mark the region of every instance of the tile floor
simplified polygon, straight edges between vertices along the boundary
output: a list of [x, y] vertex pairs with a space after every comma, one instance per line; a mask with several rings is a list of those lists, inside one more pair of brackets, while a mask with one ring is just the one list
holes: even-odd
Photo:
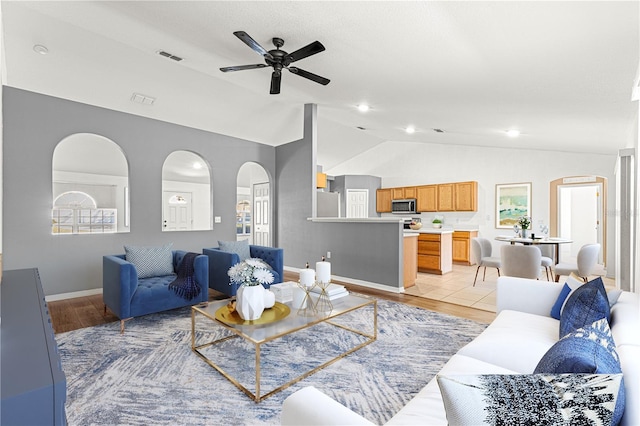
[[[469, 266], [453, 264], [453, 272], [443, 275], [436, 275], [419, 272], [416, 285], [406, 289], [404, 293], [430, 299], [442, 301], [492, 312], [496, 312], [496, 283], [498, 276], [495, 268], [486, 268], [486, 279], [482, 281], [484, 268], [480, 268], [475, 288], [473, 282], [477, 267], [475, 265]], [[606, 287], [615, 287], [615, 281], [611, 279], [602, 277]], [[541, 269], [541, 279], [546, 279], [543, 271]], [[597, 273], [604, 275], [604, 269]]]

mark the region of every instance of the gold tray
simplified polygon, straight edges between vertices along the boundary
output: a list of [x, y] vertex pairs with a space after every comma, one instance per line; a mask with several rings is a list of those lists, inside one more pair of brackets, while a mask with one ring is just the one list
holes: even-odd
[[215, 313], [215, 318], [220, 321], [232, 325], [259, 325], [273, 323], [284, 319], [290, 312], [290, 307], [279, 302], [275, 302], [275, 305], [271, 308], [264, 310], [260, 318], [256, 320], [243, 320], [240, 316], [237, 311], [229, 312], [229, 307], [226, 305], [218, 309]]

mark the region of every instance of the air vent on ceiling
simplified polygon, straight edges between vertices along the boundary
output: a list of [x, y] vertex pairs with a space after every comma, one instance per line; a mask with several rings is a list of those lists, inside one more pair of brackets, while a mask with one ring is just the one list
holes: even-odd
[[162, 56], [166, 57], [175, 61], [179, 62], [183, 60], [183, 58], [177, 56], [165, 51], [161, 50], [160, 49], [157, 53]]
[[156, 99], [152, 97], [144, 95], [137, 93], [133, 93], [132, 98], [131, 96], [131, 101], [145, 105], [153, 105]]

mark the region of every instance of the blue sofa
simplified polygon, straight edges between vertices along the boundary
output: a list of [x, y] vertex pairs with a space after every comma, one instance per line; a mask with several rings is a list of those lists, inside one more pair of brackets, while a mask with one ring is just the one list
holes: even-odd
[[[219, 247], [203, 249], [204, 255], [208, 256], [209, 262], [209, 287], [215, 290], [230, 296], [235, 296], [237, 291], [238, 285], [231, 282], [227, 273], [230, 267], [240, 262], [239, 254], [222, 251]], [[274, 276], [273, 284], [283, 282], [283, 249], [256, 245], [249, 245], [251, 258], [259, 258], [265, 261], [269, 265]], [[264, 286], [269, 289], [269, 284]]]
[[[121, 320], [121, 332], [124, 332], [124, 321], [135, 317], [200, 303], [208, 301], [209, 265], [209, 257], [199, 254], [194, 260], [194, 273], [195, 279], [201, 290], [199, 295], [188, 301], [167, 286], [176, 279], [176, 274], [139, 279], [135, 266], [126, 260], [124, 254], [103, 256], [103, 299], [105, 306]], [[176, 272], [187, 252], [180, 250], [172, 250], [174, 272]]]

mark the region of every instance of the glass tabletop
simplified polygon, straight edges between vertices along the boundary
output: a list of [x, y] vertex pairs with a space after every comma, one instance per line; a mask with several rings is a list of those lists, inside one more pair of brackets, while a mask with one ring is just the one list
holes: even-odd
[[320, 314], [313, 316], [303, 316], [297, 314], [297, 310], [292, 307], [290, 302], [286, 304], [290, 309], [290, 313], [286, 317], [281, 320], [267, 324], [253, 325], [254, 324], [242, 325], [229, 323], [216, 319], [216, 312], [221, 308], [225, 307], [229, 303], [229, 299], [211, 302], [205, 307], [197, 306], [193, 306], [193, 310], [220, 324], [232, 330], [246, 339], [255, 343], [262, 343], [296, 331], [331, 319], [346, 313], [375, 303], [375, 299], [371, 299], [351, 294], [348, 295], [331, 301], [334, 309], [328, 314]]

